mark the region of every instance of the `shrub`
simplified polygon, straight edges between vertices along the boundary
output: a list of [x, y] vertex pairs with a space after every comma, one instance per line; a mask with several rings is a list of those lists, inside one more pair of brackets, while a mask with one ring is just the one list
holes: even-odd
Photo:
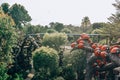
[[57, 75], [58, 71], [57, 73], [58, 69], [58, 56], [57, 52], [53, 49], [48, 47], [42, 47], [33, 52], [33, 65], [36, 72], [36, 76], [35, 75], [34, 78], [36, 77], [36, 80], [38, 78], [41, 80], [49, 79], [53, 78]]
[[8, 74], [7, 76], [7, 71], [6, 64], [2, 62], [0, 64], [0, 80], [7, 80], [9, 76]]
[[75, 80], [76, 76], [75, 72], [72, 66], [73, 65], [68, 64], [67, 66], [63, 67], [62, 75], [65, 80]]
[[0, 7], [0, 61], [7, 62], [7, 63], [11, 63], [12, 62], [11, 58], [11, 54], [12, 48], [15, 44], [17, 40], [15, 39], [17, 39], [17, 35], [14, 27], [12, 26], [15, 26], [14, 22], [12, 18], [6, 14], [5, 15], [1, 9]]
[[53, 80], [66, 80], [62, 77], [58, 77]]
[[66, 43], [67, 41], [67, 35], [64, 33], [52, 33], [50, 34], [46, 33], [43, 37], [43, 44], [44, 46], [48, 46], [55, 49], [55, 50], [60, 51], [60, 46]]

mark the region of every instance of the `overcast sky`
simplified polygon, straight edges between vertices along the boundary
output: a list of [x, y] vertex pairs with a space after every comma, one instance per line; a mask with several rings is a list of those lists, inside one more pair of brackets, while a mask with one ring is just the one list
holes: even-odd
[[98, 22], [108, 22], [107, 18], [110, 16], [111, 16], [111, 14], [116, 12], [115, 8], [112, 5], [112, 3], [115, 3], [115, 0], [0, 0], [0, 4], [6, 2], [10, 4], [11, 5], [15, 3], [22, 4], [26, 9], [32, 18], [32, 19], [31, 23], [34, 24], [48, 25], [51, 22], [60, 22], [64, 24], [68, 24], [77, 25], [79, 26], [81, 23], [81, 19], [82, 21], [83, 17], [88, 16], [91, 22], [91, 23]]

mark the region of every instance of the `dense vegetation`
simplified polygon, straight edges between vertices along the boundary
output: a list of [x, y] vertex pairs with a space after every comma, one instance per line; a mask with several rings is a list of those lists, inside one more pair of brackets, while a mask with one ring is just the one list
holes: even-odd
[[[117, 2], [112, 5], [116, 8], [117, 12], [113, 14], [108, 18], [109, 22], [107, 23], [103, 22], [91, 23], [89, 17], [87, 16], [83, 17], [82, 22], [80, 26], [75, 26], [71, 24], [65, 25], [63, 23], [57, 22], [52, 22], [47, 25], [44, 26], [39, 24], [37, 25], [33, 25], [29, 23], [32, 19], [28, 12], [23, 5], [19, 4], [16, 3], [11, 6], [7, 3], [3, 3], [0, 7], [0, 80], [25, 80], [31, 72], [34, 76], [30, 78], [32, 79], [31, 80], [74, 80], [84, 80], [84, 70], [86, 65], [85, 62], [85, 57], [82, 50], [76, 50], [71, 53], [73, 54], [70, 53], [70, 49], [66, 49], [65, 47], [70, 45], [70, 43], [74, 41], [79, 37], [76, 35], [72, 35], [75, 34], [87, 33], [90, 34], [99, 34], [96, 36], [90, 36], [93, 42], [98, 42], [102, 44], [106, 44], [110, 45], [114, 42], [116, 42], [119, 37], [120, 33], [120, 3], [116, 1]], [[83, 64], [85, 65], [80, 65]]]

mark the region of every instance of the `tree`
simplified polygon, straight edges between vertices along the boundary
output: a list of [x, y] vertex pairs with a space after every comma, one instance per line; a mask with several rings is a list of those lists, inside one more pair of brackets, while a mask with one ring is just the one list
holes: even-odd
[[49, 27], [54, 28], [54, 24], [56, 23], [52, 22], [48, 24], [51, 26]]
[[57, 74], [58, 66], [58, 56], [57, 51], [54, 50], [54, 49], [47, 47], [42, 47], [38, 49], [34, 52], [33, 53], [33, 65], [36, 72], [36, 77], [35, 75], [33, 80], [39, 80], [37, 79], [42, 80], [50, 80], [54, 78], [55, 78], [58, 73]]
[[117, 12], [115, 14], [111, 14], [113, 15], [109, 17], [108, 20], [112, 23], [119, 23], [120, 21], [120, 1], [118, 0], [114, 0], [117, 2], [112, 5], [116, 8]]
[[2, 9], [0, 7], [0, 61], [7, 62], [7, 63], [11, 62], [11, 54], [12, 48], [15, 44], [17, 40], [15, 39], [17, 39], [17, 35], [14, 27], [13, 26], [15, 25], [13, 19], [9, 16], [8, 15], [3, 13]]
[[68, 33], [72, 33], [72, 31], [71, 30], [67, 28], [64, 28], [60, 31], [63, 32]]
[[118, 39], [116, 38], [120, 37], [119, 35], [120, 35], [119, 29], [120, 31], [120, 25], [119, 27], [120, 23], [120, 1], [118, 0], [115, 1], [117, 2], [112, 5], [117, 9], [115, 10], [117, 10], [115, 14], [111, 14], [113, 15], [108, 18], [109, 22], [109, 26], [107, 26], [101, 29], [102, 31], [102, 33], [108, 33], [109, 35], [109, 43], [110, 45], [112, 41]]
[[8, 74], [7, 76], [7, 71], [6, 64], [1, 62], [0, 65], [0, 80], [8, 80], [9, 76]]
[[48, 25], [51, 25], [49, 26], [59, 32], [64, 28], [64, 25], [62, 23], [56, 22], [57, 23], [52, 22]]
[[[120, 23], [120, 1], [118, 0], [115, 1], [117, 2], [112, 5], [116, 8], [117, 12], [108, 18], [109, 22], [107, 23], [103, 23], [101, 24], [100, 22], [101, 27], [102, 25], [103, 27], [96, 29], [93, 30], [92, 33], [102, 34], [106, 35], [103, 37], [107, 36], [109, 39], [108, 40], [108, 44], [110, 44], [114, 41], [117, 40], [118, 37], [120, 37], [119, 35], [120, 35], [119, 29], [120, 31], [120, 25], [119, 27]], [[101, 43], [105, 42], [106, 37], [105, 39], [100, 41], [103, 41]], [[96, 23], [95, 25], [94, 23], [93, 28], [95, 28]]]
[[25, 27], [23, 29], [26, 34], [32, 34], [36, 33], [36, 27], [34, 25], [29, 24], [25, 25]]
[[56, 33], [57, 31], [53, 29], [47, 29], [47, 33]]
[[63, 78], [66, 80], [75, 80], [76, 79], [76, 75], [74, 70], [72, 66], [72, 65], [69, 64], [69, 65], [63, 67], [62, 74]]
[[4, 11], [5, 14], [9, 12], [9, 6], [11, 6], [7, 3], [3, 3], [1, 6], [3, 11]]
[[102, 28], [108, 24], [106, 23], [93, 23], [92, 26], [93, 30], [96, 29]]
[[86, 61], [87, 63], [86, 59], [86, 55], [85, 55], [83, 50], [78, 50], [80, 49], [76, 50], [75, 50], [72, 52], [71, 59], [70, 61], [73, 66], [74, 70], [77, 74], [77, 79], [80, 80], [84, 80], [84, 74], [85, 76], [84, 71], [86, 67]]
[[55, 78], [54, 80], [66, 80], [64, 78], [60, 76], [60, 77]]
[[60, 46], [65, 44], [67, 41], [67, 35], [64, 33], [52, 33], [50, 34], [46, 33], [43, 37], [43, 44], [44, 46], [48, 46], [55, 49], [55, 50], [60, 51]]
[[13, 19], [14, 20], [17, 27], [20, 28], [22, 24], [24, 24], [32, 20], [31, 19], [31, 18], [29, 14], [28, 15], [28, 11], [24, 8], [25, 7], [19, 4], [15, 4], [11, 6], [9, 10], [9, 14]]
[[89, 17], [85, 16], [82, 20], [81, 26], [83, 30], [83, 32], [86, 32], [89, 28], [91, 24], [90, 19], [89, 21]]
[[69, 25], [65, 25], [65, 28], [67, 28], [72, 31], [73, 34], [78, 34], [82, 33], [82, 31], [79, 26], [75, 26], [70, 24]]
[[44, 33], [48, 30], [47, 29], [49, 28], [41, 25], [35, 25], [27, 24], [23, 27], [24, 33], [29, 34]]
[[12, 63], [13, 61], [12, 56], [13, 58], [12, 53], [12, 47], [14, 47], [16, 43], [17, 37], [17, 35], [14, 27], [13, 26], [15, 25], [13, 19], [2, 11], [2, 9], [0, 6], [0, 80], [8, 80], [9, 79], [9, 75], [7, 75], [8, 65]]

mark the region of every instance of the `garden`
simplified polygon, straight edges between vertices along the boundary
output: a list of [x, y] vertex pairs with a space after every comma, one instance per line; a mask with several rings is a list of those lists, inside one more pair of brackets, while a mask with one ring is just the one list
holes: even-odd
[[89, 17], [87, 16], [83, 17], [82, 21], [80, 26], [75, 26], [71, 24], [67, 25], [64, 24], [59, 22], [52, 22], [48, 25], [42, 26], [44, 25], [32, 25], [30, 22], [32, 19], [28, 12], [23, 5], [19, 4], [16, 3], [10, 6], [8, 3], [5, 3], [1, 4], [0, 9], [0, 80], [120, 80], [120, 12], [119, 14], [120, 8], [120, 3], [116, 1], [113, 5], [116, 9], [117, 12], [113, 14], [108, 18], [109, 22], [103, 22], [91, 23]]

